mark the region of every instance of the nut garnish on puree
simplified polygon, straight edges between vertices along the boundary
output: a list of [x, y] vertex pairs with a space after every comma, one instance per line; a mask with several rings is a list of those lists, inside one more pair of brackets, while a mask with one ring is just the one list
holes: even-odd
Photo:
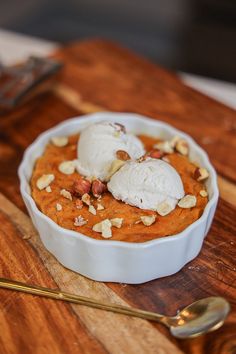
[[[77, 157], [76, 145], [80, 135], [73, 135], [56, 144], [51, 142], [47, 146], [44, 153], [36, 162], [31, 181], [32, 196], [40, 210], [62, 227], [80, 232], [95, 239], [102, 239], [106, 238], [130, 242], [143, 242], [157, 238], [176, 234], [182, 231], [200, 217], [208, 201], [207, 192], [204, 186], [204, 181], [208, 176], [208, 172], [189, 161], [187, 154], [188, 145], [179, 139], [165, 143], [148, 136], [139, 136], [147, 152], [151, 152], [153, 158], [162, 158], [175, 168], [181, 177], [184, 186], [185, 196], [191, 196], [184, 201], [172, 211], [166, 214], [167, 207], [165, 206], [153, 217], [154, 212], [150, 210], [143, 210], [117, 200], [107, 191], [105, 182], [101, 184], [93, 179], [90, 180], [82, 176], [75, 170], [70, 174], [65, 174], [59, 170], [59, 166], [66, 161], [74, 161]], [[92, 228], [103, 230], [99, 227], [93, 227], [102, 222], [107, 219], [103, 228], [104, 237], [101, 231], [96, 231]], [[52, 192], [48, 193], [45, 188], [50, 185]], [[58, 203], [62, 207], [55, 208]], [[74, 186], [77, 186], [77, 192], [75, 192]], [[121, 160], [121, 167], [125, 162]], [[70, 194], [71, 198], [65, 197]], [[81, 180], [85, 182], [78, 184]], [[163, 149], [158, 150], [158, 146]]]

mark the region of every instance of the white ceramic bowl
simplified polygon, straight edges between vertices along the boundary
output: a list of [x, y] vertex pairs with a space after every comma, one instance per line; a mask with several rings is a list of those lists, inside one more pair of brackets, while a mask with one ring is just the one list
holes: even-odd
[[[216, 172], [210, 163], [207, 154], [195, 143], [191, 137], [165, 123], [135, 114], [102, 112], [68, 120], [45, 132], [38, 137], [33, 144], [29, 146], [25, 152], [23, 159], [18, 171], [20, 180], [20, 190], [28, 211], [45, 247], [66, 267], [92, 279], [99, 281], [106, 281], [128, 283], [132, 284], [141, 283], [176, 273], [187, 263], [196, 257], [200, 251], [205, 237], [211, 225], [218, 199], [218, 192]], [[178, 135], [186, 139], [190, 146], [190, 159], [197, 162], [208, 170], [210, 174], [206, 184], [209, 195], [209, 201], [201, 217], [182, 232], [178, 234], [141, 243], [131, 243], [111, 240], [97, 240], [77, 232], [63, 228], [58, 225], [38, 209], [31, 195], [29, 182], [36, 159], [42, 155], [46, 145], [51, 137], [61, 135], [70, 135], [80, 131], [93, 122], [107, 120], [124, 124], [128, 130], [136, 134], [145, 134], [166, 139]]]

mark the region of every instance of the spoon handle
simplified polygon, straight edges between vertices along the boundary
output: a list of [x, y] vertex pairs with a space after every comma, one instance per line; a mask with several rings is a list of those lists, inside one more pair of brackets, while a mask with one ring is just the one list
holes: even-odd
[[167, 321], [168, 317], [160, 315], [161, 314], [146, 311], [134, 308], [131, 308], [119, 305], [111, 304], [104, 303], [94, 299], [82, 296], [72, 294], [58, 290], [39, 286], [31, 285], [16, 281], [2, 278], [0, 278], [0, 288], [3, 288], [31, 294], [50, 298], [74, 303], [91, 307], [113, 312], [128, 315], [145, 319], [162, 323], [169, 327]]

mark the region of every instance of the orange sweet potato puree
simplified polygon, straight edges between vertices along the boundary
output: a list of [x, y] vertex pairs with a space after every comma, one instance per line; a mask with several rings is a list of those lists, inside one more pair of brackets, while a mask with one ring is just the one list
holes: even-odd
[[[182, 209], [177, 206], [171, 213], [163, 217], [158, 215], [152, 211], [140, 209], [123, 203], [114, 199], [112, 195], [108, 192], [103, 195], [100, 202], [106, 209], [97, 212], [96, 216], [88, 212], [88, 208], [85, 204], [79, 211], [76, 207], [76, 197], [71, 201], [60, 195], [61, 189], [71, 190], [73, 183], [78, 177], [77, 171], [71, 175], [66, 175], [58, 171], [58, 167], [60, 163], [66, 160], [72, 160], [77, 158], [77, 145], [78, 135], [69, 136], [69, 142], [67, 146], [63, 147], [57, 147], [52, 144], [48, 144], [44, 153], [36, 162], [31, 181], [32, 196], [40, 210], [62, 227], [76, 231], [96, 239], [103, 239], [101, 234], [92, 230], [93, 225], [107, 218], [124, 218], [123, 224], [120, 229], [112, 227], [112, 238], [109, 240], [117, 240], [129, 242], [143, 242], [165, 236], [173, 235], [182, 231], [200, 217], [207, 203], [207, 197], [201, 197], [199, 194], [200, 190], [205, 189], [203, 184], [193, 179], [193, 173], [196, 167], [188, 158], [175, 153], [168, 155], [171, 164], [179, 173], [183, 182], [186, 194], [194, 194], [197, 198], [197, 206], [191, 209]], [[45, 190], [40, 191], [36, 186], [36, 180], [44, 174], [52, 174], [56, 175], [54, 180], [50, 185], [53, 192], [49, 193]], [[153, 214], [157, 215], [156, 222], [150, 226], [146, 226], [141, 223], [135, 224], [142, 215], [151, 215]], [[158, 140], [147, 136], [138, 136], [143, 142], [147, 151], [151, 149], [153, 144]], [[79, 227], [74, 225], [74, 218], [80, 215], [89, 221], [86, 225]], [[56, 211], [56, 203], [60, 203], [63, 209], [60, 211]], [[93, 203], [96, 209], [97, 202], [95, 197]]]

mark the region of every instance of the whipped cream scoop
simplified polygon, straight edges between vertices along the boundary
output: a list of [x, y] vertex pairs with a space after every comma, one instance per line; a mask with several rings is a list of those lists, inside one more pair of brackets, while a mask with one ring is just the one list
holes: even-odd
[[170, 206], [170, 210], [174, 209], [179, 199], [181, 199], [184, 195], [184, 190], [181, 178], [177, 171], [168, 163], [159, 159], [149, 158], [141, 162], [133, 161], [127, 162], [120, 170], [113, 175], [107, 186], [109, 190], [115, 198], [133, 206], [143, 209], [154, 210], [156, 211], [161, 203], [166, 203]]
[[128, 153], [131, 159], [136, 159], [140, 157], [145, 153], [142, 142], [134, 135], [126, 133], [124, 127], [118, 123], [106, 122], [100, 122], [90, 125], [81, 132], [78, 144], [77, 154], [78, 154], [77, 170], [81, 174], [88, 177], [96, 177], [102, 181], [105, 180], [112, 162], [117, 159], [116, 154], [117, 150], [122, 150]]

